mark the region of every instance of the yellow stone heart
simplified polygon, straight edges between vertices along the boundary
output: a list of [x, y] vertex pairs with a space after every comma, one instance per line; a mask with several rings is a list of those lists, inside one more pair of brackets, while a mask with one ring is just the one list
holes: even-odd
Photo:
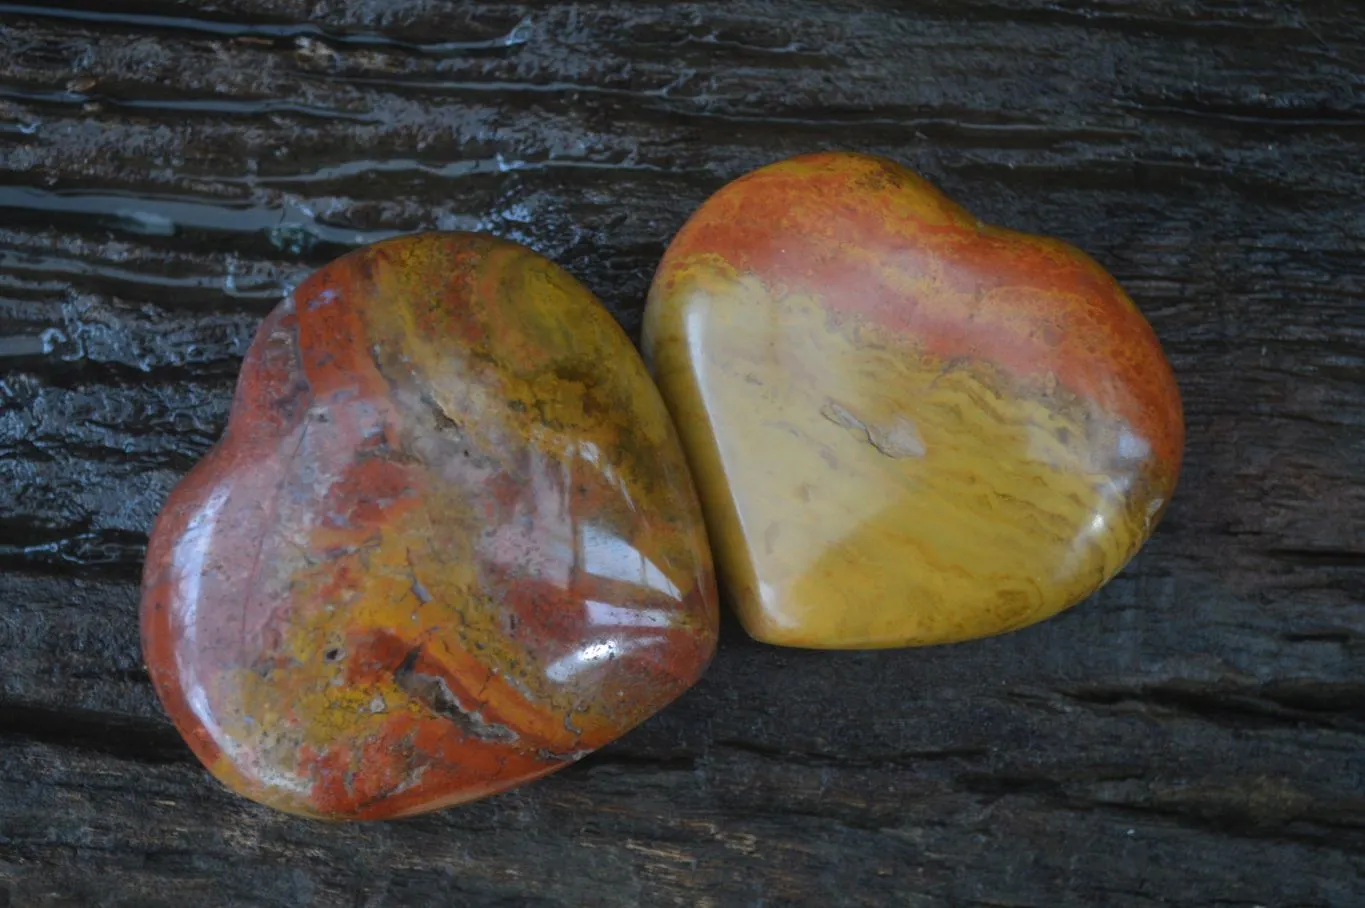
[[1147, 539], [1176, 485], [1184, 434], [1178, 390], [1152, 329], [1112, 278], [1081, 252], [1060, 242], [983, 225], [919, 177], [892, 162], [863, 155], [830, 153], [797, 158], [758, 170], [726, 186], [704, 204], [672, 242], [656, 276], [646, 312], [645, 353], [678, 425], [702, 499], [725, 590], [749, 633], [764, 642], [820, 648], [863, 648], [944, 643], [1001, 633], [1045, 618], [1083, 599], [1118, 572]]

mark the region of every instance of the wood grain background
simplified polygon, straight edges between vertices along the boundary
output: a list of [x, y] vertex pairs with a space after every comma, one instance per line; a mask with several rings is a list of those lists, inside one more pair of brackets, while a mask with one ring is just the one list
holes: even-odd
[[[1365, 3], [1256, 0], [905, 0], [901, 2], [439, 2], [435, 0], [38, 0], [0, 4], [0, 908], [39, 906], [1096, 906], [1365, 906]], [[287, 819], [228, 795], [202, 772], [158, 708], [137, 650], [137, 581], [148, 526], [169, 489], [220, 433], [240, 358], [257, 321], [302, 275], [356, 244], [423, 228], [480, 228], [530, 244], [583, 278], [633, 334], [656, 258], [686, 215], [727, 178], [790, 153], [838, 147], [884, 153], [919, 169], [979, 215], [1016, 228], [1058, 235], [1090, 251], [1125, 283], [1167, 346], [1185, 395], [1190, 438], [1183, 484], [1157, 537], [1122, 576], [1086, 604], [1049, 623], [999, 639], [924, 651], [824, 655], [757, 646], [730, 623], [709, 676], [670, 710], [573, 769], [513, 794], [399, 824], [328, 826]]]

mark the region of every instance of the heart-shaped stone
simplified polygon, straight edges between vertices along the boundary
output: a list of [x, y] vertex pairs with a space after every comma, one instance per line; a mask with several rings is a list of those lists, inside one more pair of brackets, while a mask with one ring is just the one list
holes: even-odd
[[696, 680], [714, 649], [717, 625], [714, 583], [700, 509], [669, 416], [635, 349], [609, 314], [566, 272], [526, 248], [481, 235], [433, 234], [388, 242], [352, 253], [316, 273], [267, 318], [246, 356], [226, 435], [171, 494], [151, 537], [144, 583], [143, 644], [152, 679], [173, 720], [199, 757], [229, 788], [284, 811], [326, 818], [381, 818], [421, 812], [491, 794], [557, 769], [618, 736], [671, 701]]
[[700, 208], [672, 242], [655, 278], [646, 314], [645, 352], [679, 428], [702, 498], [722, 583], [750, 634], [763, 641], [808, 647], [853, 648], [943, 643], [994, 634], [1036, 622], [1083, 599], [1119, 571], [1147, 539], [1177, 483], [1184, 433], [1178, 389], [1151, 327], [1112, 278], [1088, 256], [1061, 242], [984, 225], [913, 173], [883, 158], [824, 152], [761, 168], [724, 187]]

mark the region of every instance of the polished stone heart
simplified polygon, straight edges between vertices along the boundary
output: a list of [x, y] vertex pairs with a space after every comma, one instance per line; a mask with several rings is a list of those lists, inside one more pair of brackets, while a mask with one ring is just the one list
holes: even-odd
[[615, 738], [671, 701], [696, 680], [714, 649], [717, 621], [714, 585], [700, 509], [668, 414], [636, 351], [614, 320], [579, 283], [551, 262], [515, 244], [470, 234], [434, 234], [388, 242], [352, 253], [321, 270], [267, 318], [248, 352], [225, 436], [173, 492], [155, 526], [147, 559], [142, 616], [145, 658], [166, 709], [199, 758], [231, 789], [284, 811], [325, 818], [380, 818], [422, 812], [493, 793], [553, 771]]
[[1177, 385], [1150, 326], [1112, 278], [1086, 255], [1063, 243], [982, 224], [919, 177], [892, 162], [863, 155], [827, 152], [762, 168], [726, 186], [701, 207], [672, 242], [655, 278], [646, 315], [645, 352], [679, 428], [701, 495], [723, 585], [750, 634], [763, 641], [807, 647], [850, 648], [944, 643], [999, 633], [1041, 620], [1081, 600], [1118, 572], [1147, 539], [1177, 483], [1184, 431]]

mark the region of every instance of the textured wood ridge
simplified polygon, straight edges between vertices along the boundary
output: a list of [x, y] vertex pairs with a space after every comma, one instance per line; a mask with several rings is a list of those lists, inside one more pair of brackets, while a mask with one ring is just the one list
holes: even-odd
[[[0, 10], [0, 906], [629, 905], [1357, 906], [1365, 902], [1365, 231], [1359, 154], [1365, 131], [1365, 3], [1252, 0], [911, 0], [901, 3], [450, 3], [433, 0], [223, 0], [207, 3], [54, 0]], [[1000, 639], [934, 650], [851, 654], [790, 652], [751, 644], [731, 621], [707, 677], [665, 713], [583, 762], [526, 790], [399, 824], [326, 827], [273, 814], [223, 792], [198, 766], [158, 708], [137, 649], [137, 584], [149, 524], [171, 487], [222, 431], [240, 358], [258, 321], [301, 276], [357, 244], [415, 229], [485, 229], [528, 244], [577, 275], [637, 338], [646, 288], [665, 243], [706, 195], [739, 173], [792, 153], [843, 146], [902, 159], [986, 221], [1062, 238], [1089, 252], [1124, 284], [1169, 352], [1184, 397], [1189, 440], [1180, 488], [1150, 546], [1099, 596], [1054, 620]]]

